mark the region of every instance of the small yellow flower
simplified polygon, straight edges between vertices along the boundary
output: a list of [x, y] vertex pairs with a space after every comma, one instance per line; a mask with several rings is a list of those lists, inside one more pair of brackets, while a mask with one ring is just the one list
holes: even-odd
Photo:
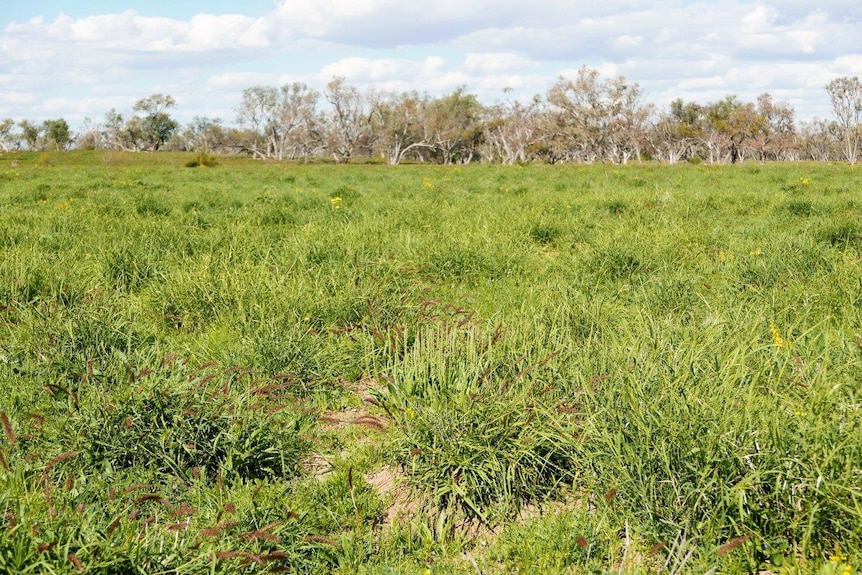
[[335, 209], [339, 209], [341, 206], [342, 199], [341, 198], [336, 196], [337, 197], [334, 197], [330, 198], [331, 206]]
[[753, 256], [758, 256], [762, 255], [762, 252], [760, 248], [757, 248], [757, 249], [750, 251], [750, 255]]
[[788, 348], [792, 346], [792, 342], [783, 338], [776, 326], [773, 323], [770, 327], [770, 331], [772, 336], [773, 342], [774, 345], [779, 348]]
[[798, 182], [804, 186], [808, 186], [810, 184], [810, 180], [809, 179], [804, 177], [800, 177]]
[[415, 412], [412, 407], [408, 406], [405, 410], [405, 414], [406, 414], [408, 418], [412, 419], [416, 416]]

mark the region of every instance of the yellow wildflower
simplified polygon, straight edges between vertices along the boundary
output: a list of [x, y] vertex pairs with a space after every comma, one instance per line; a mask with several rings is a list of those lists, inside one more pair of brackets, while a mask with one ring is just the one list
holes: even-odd
[[770, 327], [770, 329], [774, 345], [779, 348], [788, 348], [792, 346], [792, 342], [783, 338], [776, 326], [773, 323]]
[[330, 199], [331, 204], [334, 209], [338, 209], [341, 207], [341, 203], [342, 199], [341, 198], [336, 196], [331, 198]]

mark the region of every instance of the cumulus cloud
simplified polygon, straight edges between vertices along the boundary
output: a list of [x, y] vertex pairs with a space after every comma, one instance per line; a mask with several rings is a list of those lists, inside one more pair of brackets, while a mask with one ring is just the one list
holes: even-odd
[[158, 90], [175, 94], [191, 114], [231, 110], [224, 102], [237, 102], [244, 87], [300, 81], [321, 89], [332, 76], [344, 76], [350, 82], [383, 90], [445, 92], [463, 85], [488, 101], [499, 97], [504, 86], [514, 88], [524, 98], [547, 89], [559, 74], [573, 75], [581, 65], [590, 65], [606, 75], [620, 74], [643, 85], [649, 97], [661, 106], [677, 97], [705, 102], [734, 92], [745, 100], [765, 91], [790, 99], [801, 115], [828, 115], [828, 100], [822, 87], [836, 75], [862, 75], [862, 53], [858, 39], [862, 18], [862, 5], [844, 0], [822, 0], [815, 5], [803, 0], [731, 0], [724, 2], [669, 0], [607, 0], [597, 3], [550, 0], [525, 6], [520, 0], [439, 0], [427, 4], [391, 0], [280, 0], [263, 16], [201, 13], [186, 19], [145, 16], [134, 10], [76, 18], [65, 15], [0, 24], [0, 116], [57, 115], [64, 106], [68, 114], [94, 116]]

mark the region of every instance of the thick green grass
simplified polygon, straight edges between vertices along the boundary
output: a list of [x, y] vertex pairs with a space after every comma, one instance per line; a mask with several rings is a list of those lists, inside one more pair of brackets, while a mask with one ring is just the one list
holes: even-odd
[[4, 435], [0, 440], [0, 572], [300, 572], [388, 573], [631, 572], [853, 572], [862, 558], [862, 185], [857, 168], [835, 165], [561, 167], [305, 166], [222, 159], [214, 166], [189, 167], [191, 155], [82, 153], [7, 155], [0, 160], [0, 398]]

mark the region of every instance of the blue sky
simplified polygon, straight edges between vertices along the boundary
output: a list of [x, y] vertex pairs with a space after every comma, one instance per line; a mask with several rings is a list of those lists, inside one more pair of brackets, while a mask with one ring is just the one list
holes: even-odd
[[43, 120], [63, 116], [75, 126], [86, 117], [100, 119], [111, 108], [128, 113], [136, 100], [156, 92], [169, 93], [179, 101], [174, 115], [184, 122], [199, 114], [233, 121], [243, 88], [300, 81], [320, 90], [335, 74], [358, 86], [386, 90], [417, 90], [439, 95], [462, 85], [488, 103], [503, 97], [504, 87], [521, 99], [545, 92], [560, 75], [572, 77], [583, 64], [599, 69], [605, 76], [622, 75], [643, 87], [646, 99], [663, 109], [676, 97], [706, 103], [732, 93], [749, 102], [765, 91], [794, 105], [800, 120], [831, 115], [825, 84], [837, 76], [862, 75], [862, 4], [854, 0], [650, 0], [604, 0], [601, 4], [560, 0], [526, 3], [520, 0], [436, 0], [432, 3], [409, 3], [402, 0], [208, 0], [166, 0], [61, 2], [48, 0], [35, 3], [4, 2], [0, 9], [0, 118]]

